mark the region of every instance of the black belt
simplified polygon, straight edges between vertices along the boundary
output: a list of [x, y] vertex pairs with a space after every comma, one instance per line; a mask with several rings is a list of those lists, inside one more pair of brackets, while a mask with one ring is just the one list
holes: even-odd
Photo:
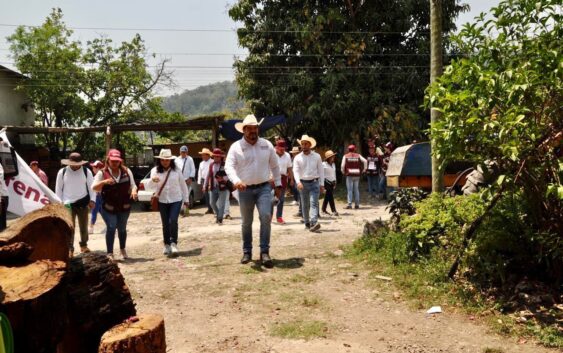
[[316, 179], [306, 180], [301, 180], [301, 182], [305, 183], [309, 183], [318, 181], [319, 180], [317, 177]]
[[260, 187], [264, 186], [270, 182], [267, 181], [259, 184], [247, 185], [247, 188], [252, 189], [260, 188]]

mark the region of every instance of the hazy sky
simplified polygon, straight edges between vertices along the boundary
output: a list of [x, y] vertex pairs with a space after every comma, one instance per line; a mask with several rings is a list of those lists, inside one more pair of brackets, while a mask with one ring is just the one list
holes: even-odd
[[[14, 25], [40, 25], [53, 7], [60, 7], [64, 15], [64, 20], [68, 27], [75, 28], [75, 38], [83, 42], [105, 34], [116, 42], [130, 40], [135, 33], [140, 33], [150, 53], [157, 53], [157, 58], [149, 60], [151, 65], [164, 58], [170, 59], [169, 66], [173, 69], [177, 86], [173, 91], [178, 92], [209, 83], [233, 79], [234, 75], [232, 70], [233, 56], [237, 54], [244, 54], [244, 50], [238, 47], [236, 35], [233, 30], [237, 25], [228, 17], [227, 8], [236, 0], [115, 0], [111, 1], [103, 0], [86, 1], [80, 0], [49, 1], [44, 0], [3, 1], [0, 12], [0, 65], [15, 68], [8, 52], [8, 42], [4, 39], [15, 31]], [[458, 24], [470, 21], [478, 14], [498, 4], [499, 0], [465, 0], [471, 5], [471, 11], [460, 16]], [[132, 30], [111, 30], [107, 28], [126, 28]], [[161, 90], [161, 94], [170, 94], [170, 90]], [[210, 31], [178, 31], [179, 30], [212, 30]], [[176, 31], [167, 31], [163, 29], [175, 29]], [[99, 28], [97, 29], [77, 29], [79, 28]]]

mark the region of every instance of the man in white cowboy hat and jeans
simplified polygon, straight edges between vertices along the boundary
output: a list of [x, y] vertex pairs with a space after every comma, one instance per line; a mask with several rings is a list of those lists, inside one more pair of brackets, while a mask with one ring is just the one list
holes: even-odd
[[[73, 226], [75, 226], [75, 221], [77, 217], [80, 231], [80, 247], [82, 253], [91, 252], [87, 246], [88, 238], [88, 219], [89, 211], [95, 207], [96, 193], [92, 190], [93, 176], [90, 170], [83, 165], [89, 163], [82, 160], [80, 153], [74, 152], [70, 154], [68, 159], [64, 159], [60, 162], [67, 167], [60, 169], [57, 175], [55, 191], [59, 198], [70, 211], [72, 216]], [[70, 238], [69, 256], [72, 257], [74, 250], [74, 232]]]
[[[188, 188], [188, 196], [191, 191], [191, 183], [195, 177], [195, 173], [196, 169], [192, 157], [188, 155], [188, 146], [184, 145], [180, 147], [180, 156], [175, 159], [176, 168], [180, 171], [185, 181]], [[184, 211], [185, 206], [183, 206], [182, 211]], [[184, 212], [181, 213], [185, 216]]]
[[259, 126], [263, 119], [259, 123], [254, 115], [247, 115], [243, 121], [235, 124], [235, 128], [243, 134], [243, 138], [233, 143], [228, 152], [225, 168], [228, 177], [239, 191], [239, 203], [242, 223], [243, 256], [240, 263], [245, 264], [252, 260], [252, 230], [253, 214], [255, 206], [258, 210], [260, 222], [260, 258], [262, 265], [268, 268], [273, 268], [273, 263], [269, 255], [272, 211], [272, 200], [270, 180], [270, 173], [273, 177], [275, 188], [275, 196], [279, 198], [281, 193], [281, 178], [277, 155], [272, 144], [268, 140], [258, 137]]
[[303, 151], [294, 158], [293, 165], [293, 171], [296, 183], [301, 195], [301, 200], [302, 210], [305, 226], [312, 232], [318, 231], [321, 228], [318, 222], [319, 208], [319, 197], [321, 192], [324, 192], [324, 173], [321, 156], [312, 150], [316, 145], [316, 140], [304, 134], [299, 142]]
[[201, 155], [202, 159], [198, 167], [198, 181], [202, 188], [202, 193], [203, 191], [205, 203], [207, 207], [205, 214], [214, 214], [213, 210], [211, 206], [209, 193], [205, 191], [204, 184], [207, 178], [209, 170], [209, 165], [214, 161], [210, 158], [212, 153], [208, 148], [204, 148], [199, 152], [197, 153]]

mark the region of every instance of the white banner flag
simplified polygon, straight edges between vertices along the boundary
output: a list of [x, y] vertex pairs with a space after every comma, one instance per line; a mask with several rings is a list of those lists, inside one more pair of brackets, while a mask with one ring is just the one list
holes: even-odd
[[[20, 216], [22, 216], [30, 212], [43, 207], [47, 204], [60, 201], [56, 194], [48, 186], [44, 184], [23, 159], [16, 153], [18, 168], [18, 175], [14, 177], [8, 178], [5, 181], [8, 191], [9, 202], [8, 203], [8, 211]], [[0, 135], [4, 142], [10, 144], [5, 132], [1, 130]]]

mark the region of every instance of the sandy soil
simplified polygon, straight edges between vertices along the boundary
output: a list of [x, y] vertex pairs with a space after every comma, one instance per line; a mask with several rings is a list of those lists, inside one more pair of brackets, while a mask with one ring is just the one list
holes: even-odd
[[[168, 351], [177, 353], [204, 352], [287, 353], [292, 352], [329, 353], [349, 352], [353, 353], [384, 352], [426, 353], [443, 352], [482, 352], [487, 348], [498, 348], [505, 352], [555, 352], [531, 343], [518, 344], [517, 339], [497, 336], [483, 325], [444, 306], [442, 314], [427, 316], [425, 310], [415, 311], [397, 295], [392, 283], [376, 279], [377, 270], [353, 263], [343, 257], [339, 247], [350, 243], [361, 234], [364, 221], [387, 216], [382, 203], [363, 204], [361, 209], [344, 212], [337, 218], [323, 218], [321, 233], [309, 233], [294, 215], [297, 210], [296, 206], [286, 206], [286, 225], [272, 225], [271, 253], [275, 263], [274, 269], [263, 269], [256, 263], [239, 265], [241, 254], [240, 220], [237, 206], [234, 202], [231, 208], [233, 220], [226, 220], [223, 226], [214, 225], [212, 216], [203, 214], [205, 209], [201, 206], [191, 211], [190, 216], [180, 220], [180, 256], [171, 259], [162, 255], [160, 218], [157, 213], [137, 211], [131, 214], [128, 227], [128, 250], [132, 260], [118, 262], [133, 295], [139, 313], [160, 313], [165, 317]], [[321, 337], [306, 339], [280, 338], [275, 331], [284, 327], [290, 329], [300, 324], [312, 326]], [[98, 233], [91, 236], [90, 246], [92, 250], [105, 250], [104, 236]], [[254, 235], [255, 249], [254, 258], [258, 257], [258, 222], [255, 216]], [[343, 212], [343, 204], [338, 203], [337, 208]], [[103, 222], [96, 229], [101, 231]]]

